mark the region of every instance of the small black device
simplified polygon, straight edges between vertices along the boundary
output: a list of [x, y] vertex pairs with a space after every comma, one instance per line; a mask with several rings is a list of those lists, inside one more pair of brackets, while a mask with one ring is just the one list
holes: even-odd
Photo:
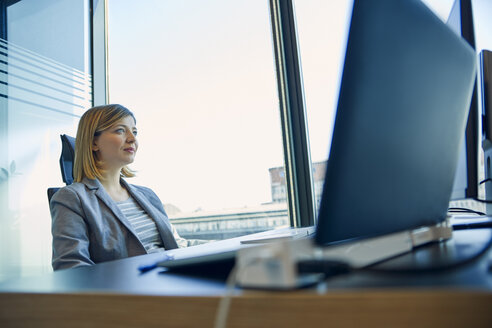
[[[466, 125], [465, 132], [465, 137], [462, 144], [452, 192], [451, 196], [451, 200], [457, 200], [474, 199], [478, 197], [479, 181], [479, 163], [480, 159], [479, 148], [480, 133], [479, 128], [479, 100], [477, 86], [475, 82]], [[476, 49], [475, 42], [474, 21], [473, 17], [472, 0], [455, 0], [446, 23], [455, 33], [463, 38], [474, 49]]]

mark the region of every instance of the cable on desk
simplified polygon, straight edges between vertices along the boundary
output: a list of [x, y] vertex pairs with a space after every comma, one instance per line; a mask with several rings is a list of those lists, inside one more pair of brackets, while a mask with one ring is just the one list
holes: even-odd
[[[220, 299], [215, 318], [214, 328], [225, 328], [230, 308], [230, 305], [234, 290], [238, 280], [238, 276], [242, 273], [239, 271], [239, 267], [236, 260], [236, 263], [230, 273], [227, 279], [226, 284], [226, 292], [224, 296]], [[254, 258], [242, 265], [242, 269], [246, 268], [251, 265], [257, 263], [263, 259]]]
[[231, 271], [227, 279], [226, 284], [226, 292], [224, 296], [220, 299], [215, 318], [214, 328], [225, 328], [226, 326], [231, 300], [236, 283], [237, 277], [237, 263]]
[[485, 179], [481, 181], [480, 181], [479, 185], [480, 185], [484, 183], [488, 183], [486, 182], [492, 181], [492, 179], [488, 178], [486, 179]]
[[300, 274], [307, 273], [323, 273], [326, 278], [332, 277], [337, 275], [346, 274], [356, 270], [347, 263], [346, 262], [331, 260], [304, 260], [297, 263], [297, 269]]
[[492, 200], [482, 199], [476, 198], [474, 198], [472, 199], [478, 202], [489, 204], [492, 204]]
[[486, 214], [482, 212], [474, 210], [468, 208], [456, 207], [452, 207], [448, 209], [448, 213], [468, 213], [475, 214], [481, 216], [486, 216]]

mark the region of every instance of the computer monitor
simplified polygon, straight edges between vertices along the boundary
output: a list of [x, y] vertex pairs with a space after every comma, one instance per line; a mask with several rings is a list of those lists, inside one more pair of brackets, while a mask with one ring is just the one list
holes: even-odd
[[373, 237], [437, 224], [445, 220], [455, 177], [460, 148], [464, 135], [472, 93], [476, 79], [476, 54], [473, 48], [452, 31], [419, 0], [381, 0], [375, 1], [355, 0], [350, 26], [333, 135], [315, 237], [318, 246]]
[[[478, 197], [479, 181], [479, 151], [480, 147], [479, 140], [480, 136], [479, 125], [479, 112], [477, 86], [475, 82], [465, 133], [465, 138], [461, 146], [461, 151], [451, 197], [451, 200], [455, 200], [474, 199]], [[474, 24], [471, 0], [455, 0], [447, 21], [447, 25], [454, 31], [469, 43], [471, 47], [475, 49], [475, 43]]]
[[[483, 129], [483, 138], [482, 145], [484, 152], [485, 190], [486, 200], [492, 200], [492, 52], [488, 50], [483, 50], [480, 55], [481, 81], [482, 109], [483, 117], [482, 121]], [[487, 203], [486, 210], [487, 215], [492, 215], [492, 203]]]
[[[483, 50], [480, 55], [481, 79], [482, 102], [483, 114], [483, 122], [482, 120], [484, 135], [484, 139], [485, 139], [492, 143], [492, 51], [487, 50]], [[489, 169], [491, 164], [487, 162]]]

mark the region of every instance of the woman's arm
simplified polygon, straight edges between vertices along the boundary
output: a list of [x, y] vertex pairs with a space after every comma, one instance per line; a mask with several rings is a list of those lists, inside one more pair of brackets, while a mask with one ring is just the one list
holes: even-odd
[[177, 243], [179, 248], [183, 248], [185, 247], [198, 245], [206, 243], [211, 242], [210, 240], [189, 239], [186, 239], [180, 236], [174, 225], [171, 224], [172, 228], [172, 232], [175, 239]]
[[52, 268], [56, 270], [94, 264], [90, 257], [88, 227], [84, 219], [85, 216], [81, 205], [81, 201], [75, 191], [65, 187], [55, 193], [50, 203], [50, 207], [52, 219], [53, 252], [52, 257]]

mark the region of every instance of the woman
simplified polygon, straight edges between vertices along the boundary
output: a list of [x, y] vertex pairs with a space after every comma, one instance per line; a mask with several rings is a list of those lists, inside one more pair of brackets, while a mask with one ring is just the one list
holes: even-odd
[[197, 244], [201, 241], [188, 241], [180, 237], [169, 221], [161, 202], [155, 193], [148, 188], [128, 184], [122, 177], [133, 177], [134, 173], [126, 166], [134, 161], [138, 147], [136, 121], [133, 113], [123, 106], [115, 104], [95, 107], [90, 109], [81, 117], [76, 135], [74, 169], [74, 183], [59, 190], [53, 197], [50, 203], [52, 222], [53, 248], [52, 266], [54, 270], [94, 264], [101, 262]]

